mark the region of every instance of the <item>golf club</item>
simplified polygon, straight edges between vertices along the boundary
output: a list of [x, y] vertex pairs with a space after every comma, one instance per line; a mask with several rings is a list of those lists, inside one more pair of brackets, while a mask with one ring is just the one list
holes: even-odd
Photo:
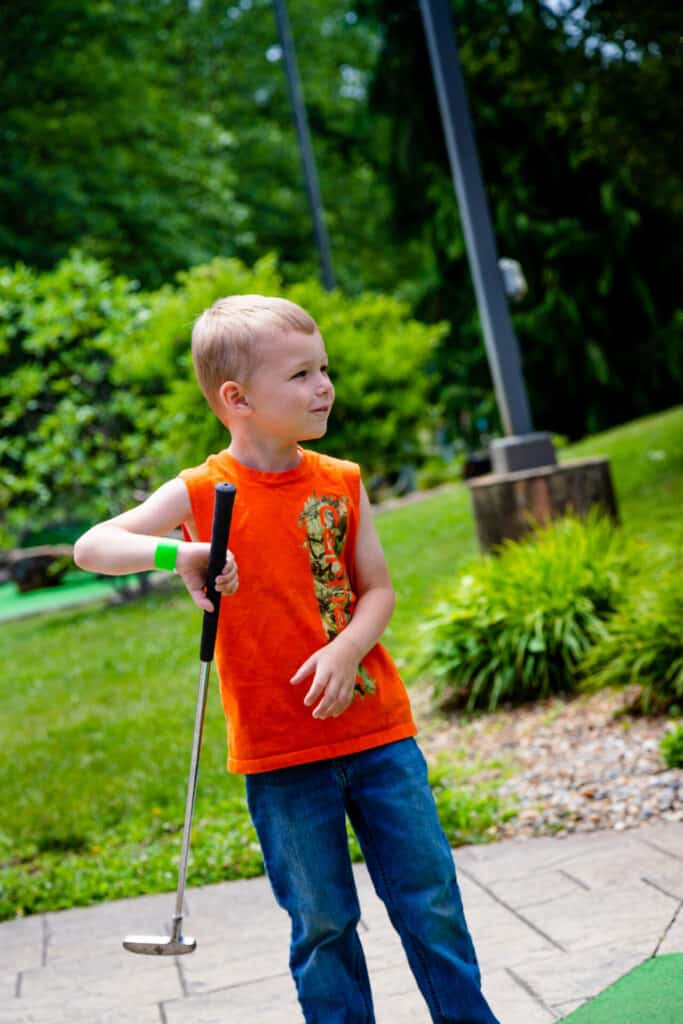
[[126, 950], [134, 953], [151, 955], [174, 956], [193, 952], [196, 947], [196, 939], [182, 934], [183, 906], [192, 819], [197, 783], [198, 766], [202, 740], [210, 668], [213, 657], [218, 624], [221, 596], [215, 589], [215, 580], [224, 566], [236, 489], [234, 485], [227, 483], [216, 484], [214, 511], [206, 589], [206, 595], [213, 605], [214, 612], [204, 612], [200, 650], [200, 672], [192, 751], [191, 755], [175, 910], [171, 935], [130, 935], [125, 937], [123, 945]]

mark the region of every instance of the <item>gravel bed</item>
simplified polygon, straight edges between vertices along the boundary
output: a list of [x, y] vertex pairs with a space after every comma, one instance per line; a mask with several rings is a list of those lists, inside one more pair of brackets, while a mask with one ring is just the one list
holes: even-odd
[[662, 717], [633, 716], [624, 710], [632, 694], [608, 691], [570, 699], [553, 698], [533, 705], [479, 716], [468, 720], [454, 716], [434, 716], [429, 710], [426, 693], [410, 694], [420, 729], [420, 743], [429, 761], [442, 750], [463, 749], [471, 761], [501, 759], [514, 773], [506, 779], [501, 769], [498, 792], [502, 798], [511, 798], [518, 806], [518, 816], [491, 829], [491, 838], [526, 837], [551, 834], [557, 835], [606, 829], [623, 830], [656, 820], [683, 821], [683, 770], [668, 769], [658, 749], [661, 738], [674, 723]]

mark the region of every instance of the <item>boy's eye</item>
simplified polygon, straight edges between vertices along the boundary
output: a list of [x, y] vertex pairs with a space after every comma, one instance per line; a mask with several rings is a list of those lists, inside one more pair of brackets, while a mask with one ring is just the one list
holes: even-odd
[[305, 377], [307, 371], [305, 370], [301, 370], [293, 375], [292, 379], [301, 378]]

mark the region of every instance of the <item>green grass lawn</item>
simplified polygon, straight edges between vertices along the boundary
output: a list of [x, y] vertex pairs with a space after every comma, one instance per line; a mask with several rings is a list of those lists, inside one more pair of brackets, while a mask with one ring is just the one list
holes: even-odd
[[[124, 606], [96, 605], [4, 623], [0, 631], [2, 673], [0, 848], [0, 918], [123, 896], [174, 889], [196, 697], [200, 616], [182, 590], [170, 583], [168, 589]], [[467, 489], [458, 483], [419, 502], [379, 514], [377, 520], [398, 595], [397, 610], [385, 638], [411, 683], [420, 625], [437, 594], [478, 550]], [[588, 440], [561, 453], [563, 458], [600, 453], [610, 456], [624, 529], [668, 553], [680, 552], [683, 531], [683, 406]], [[225, 729], [214, 678], [209, 700], [195, 815], [189, 885], [262, 872], [261, 860], [244, 804], [243, 779], [225, 772]], [[510, 812], [497, 806], [495, 792], [468, 789], [457, 809], [442, 782], [437, 786], [451, 842], [483, 840], [493, 818]], [[462, 780], [462, 764], [450, 768]]]

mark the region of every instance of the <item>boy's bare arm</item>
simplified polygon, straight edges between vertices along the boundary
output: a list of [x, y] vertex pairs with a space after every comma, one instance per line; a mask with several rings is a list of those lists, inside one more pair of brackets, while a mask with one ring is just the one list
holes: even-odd
[[[74, 550], [74, 562], [85, 570], [110, 575], [121, 575], [154, 569], [156, 547], [169, 532], [184, 522], [193, 534], [192, 510], [187, 489], [182, 480], [176, 479], [164, 484], [140, 505], [93, 527], [77, 541]], [[213, 611], [213, 607], [204, 594], [210, 547], [208, 543], [179, 543], [176, 567], [195, 603], [204, 610]], [[235, 593], [238, 584], [237, 570], [233, 556], [228, 552], [223, 572], [216, 579], [216, 588], [223, 594]]]
[[313, 712], [313, 717], [322, 719], [341, 715], [353, 700], [355, 682], [360, 661], [376, 644], [387, 626], [394, 609], [395, 597], [382, 547], [374, 525], [370, 503], [365, 490], [361, 484], [361, 510], [355, 557], [358, 600], [350, 623], [332, 642], [314, 652], [300, 667], [290, 681], [296, 684], [313, 675], [313, 680], [303, 702], [309, 706], [320, 700]]

